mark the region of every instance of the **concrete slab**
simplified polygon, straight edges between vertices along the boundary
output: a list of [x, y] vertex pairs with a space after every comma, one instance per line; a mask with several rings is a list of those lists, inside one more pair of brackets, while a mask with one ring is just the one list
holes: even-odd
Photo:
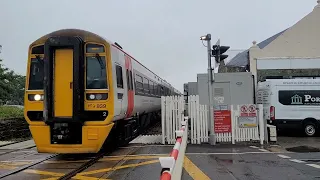
[[35, 144], [33, 140], [27, 140], [29, 141], [24, 141], [22, 142], [9, 145], [0, 147], [0, 149], [24, 149], [28, 148], [35, 147]]

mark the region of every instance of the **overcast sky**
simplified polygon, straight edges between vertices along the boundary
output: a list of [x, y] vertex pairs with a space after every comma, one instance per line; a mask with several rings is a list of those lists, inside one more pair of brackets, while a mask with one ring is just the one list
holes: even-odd
[[311, 12], [316, 4], [316, 0], [173, 0], [118, 0], [57, 0], [53, 1], [35, 0], [0, 0], [0, 43], [3, 47], [0, 56], [4, 61], [5, 65], [20, 74], [25, 74], [26, 68], [28, 45], [41, 36], [55, 30], [67, 28], [78, 28], [94, 32], [112, 41], [118, 42], [126, 51], [161, 77], [165, 79], [182, 92], [184, 82], [196, 81], [196, 73], [206, 73], [207, 65], [206, 49], [198, 38], [207, 33], [212, 33], [212, 43], [216, 42], [219, 37], [222, 44], [229, 45], [233, 49], [248, 49], [254, 40], [259, 42], [277, 33], [294, 24], [306, 15]]

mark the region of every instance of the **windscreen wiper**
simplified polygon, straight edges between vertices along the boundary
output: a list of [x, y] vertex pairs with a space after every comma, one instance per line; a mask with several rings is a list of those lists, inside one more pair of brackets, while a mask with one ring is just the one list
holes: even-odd
[[44, 64], [43, 59], [42, 61], [39, 55], [36, 55], [36, 58], [39, 64], [41, 64], [43, 67]]
[[100, 56], [98, 55], [100, 54], [96, 54], [96, 57], [100, 65], [101, 69], [105, 69], [105, 68], [102, 61]]

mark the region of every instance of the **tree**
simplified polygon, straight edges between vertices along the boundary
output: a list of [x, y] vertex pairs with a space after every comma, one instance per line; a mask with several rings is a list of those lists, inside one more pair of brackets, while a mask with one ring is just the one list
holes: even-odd
[[15, 71], [10, 70], [4, 66], [1, 59], [0, 60], [0, 104], [6, 104], [8, 103], [13, 104], [17, 104], [22, 105], [23, 103], [24, 96], [25, 76], [18, 75], [13, 72]]

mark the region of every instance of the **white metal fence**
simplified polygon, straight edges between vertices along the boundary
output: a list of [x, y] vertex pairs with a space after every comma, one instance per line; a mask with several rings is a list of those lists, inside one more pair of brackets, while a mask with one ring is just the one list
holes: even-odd
[[198, 144], [206, 142], [208, 142], [208, 113], [207, 106], [205, 105], [200, 105], [199, 102], [199, 96], [197, 95], [192, 95], [188, 97], [188, 107], [189, 117], [191, 122], [190, 123], [191, 130], [190, 131], [190, 136], [191, 144]]
[[175, 131], [180, 129], [181, 127], [181, 121], [183, 120], [184, 116], [184, 104], [185, 106], [184, 97], [182, 96], [165, 96], [167, 97], [162, 96], [161, 99], [161, 106], [162, 126], [162, 142], [164, 145], [166, 141], [169, 144], [174, 144], [176, 139], [175, 135]]
[[[257, 126], [251, 127], [240, 127], [239, 120], [240, 113], [241, 109], [240, 105], [231, 106], [229, 107], [230, 111], [231, 109], [230, 126], [231, 131], [227, 132], [216, 133], [216, 142], [231, 142], [234, 144], [235, 142], [254, 141], [260, 141], [262, 143], [264, 139], [264, 133], [263, 110], [262, 105], [258, 105], [257, 112]], [[174, 144], [175, 138], [175, 131], [181, 127], [180, 123], [183, 117], [184, 107], [185, 104], [183, 96], [170, 96], [166, 97], [162, 97], [162, 143]], [[208, 110], [207, 105], [199, 105], [199, 95], [192, 95], [188, 97], [188, 115], [190, 119], [190, 132], [189, 130], [190, 142], [191, 144], [195, 144], [208, 143], [209, 137]], [[217, 122], [217, 118], [215, 121]]]

